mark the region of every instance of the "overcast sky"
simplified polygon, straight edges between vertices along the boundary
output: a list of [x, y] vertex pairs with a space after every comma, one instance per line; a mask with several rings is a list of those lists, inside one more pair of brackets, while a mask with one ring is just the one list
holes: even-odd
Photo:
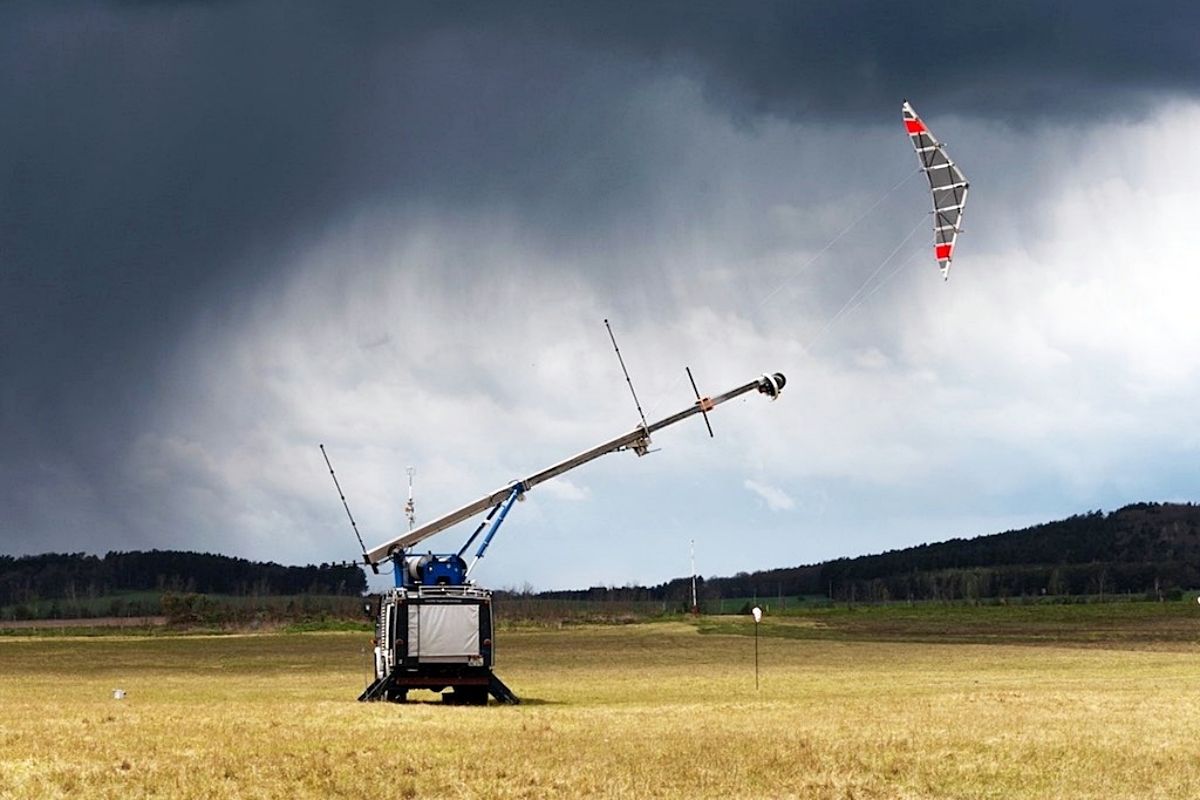
[[[354, 558], [358, 550], [317, 445], [325, 443], [369, 547], [404, 531], [405, 467], [415, 466], [417, 520], [427, 520], [634, 426], [637, 417], [601, 320], [610, 318], [648, 416], [663, 416], [690, 404], [685, 364], [713, 395], [771, 370], [788, 375], [782, 399], [740, 398], [713, 413], [714, 441], [695, 419], [656, 434], [654, 455], [612, 454], [535, 490], [514, 511], [476, 575], [490, 586], [570, 587], [661, 581], [687, 573], [689, 538], [705, 576], [790, 565], [996, 531], [1136, 501], [1194, 500], [1200, 492], [1200, 276], [1200, 147], [1200, 8], [1193, 3], [910, 4], [863, 2], [442, 4], [168, 3], [6, 3], [0, 6], [0, 551], [13, 552], [197, 549], [294, 564]], [[928, 191], [900, 119], [901, 100], [910, 99], [972, 183], [950, 282], [942, 282], [932, 256]], [[472, 524], [428, 541], [435, 550], [456, 550]]]

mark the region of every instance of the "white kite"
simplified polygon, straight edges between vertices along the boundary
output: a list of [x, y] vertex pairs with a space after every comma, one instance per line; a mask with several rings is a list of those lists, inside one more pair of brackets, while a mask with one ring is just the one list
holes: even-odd
[[947, 279], [968, 190], [968, 181], [908, 102], [904, 101], [902, 111], [906, 128], [930, 185], [933, 200], [934, 228], [934, 254], [944, 278]]

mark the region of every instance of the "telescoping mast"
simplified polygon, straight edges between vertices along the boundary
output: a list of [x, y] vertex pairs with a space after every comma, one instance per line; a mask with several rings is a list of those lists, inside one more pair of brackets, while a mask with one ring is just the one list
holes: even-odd
[[[392, 561], [395, 587], [381, 596], [376, 623], [375, 679], [358, 699], [403, 702], [409, 689], [454, 690], [443, 696], [449, 702], [485, 704], [489, 693], [501, 702], [515, 703], [520, 701], [492, 672], [494, 649], [490, 591], [477, 587], [468, 579], [517, 500], [534, 487], [609, 453], [630, 450], [640, 456], [650, 453], [651, 434], [698, 414], [705, 418], [717, 405], [754, 391], [776, 400], [786, 382], [784, 374], [773, 372], [712, 397], [701, 397], [697, 390], [695, 403], [676, 413], [638, 427], [490, 493], [363, 552], [364, 563], [377, 573], [386, 562]], [[456, 553], [417, 553], [416, 547], [431, 536], [487, 511], [486, 516]], [[479, 544], [469, 564], [464, 556], [478, 538]]]

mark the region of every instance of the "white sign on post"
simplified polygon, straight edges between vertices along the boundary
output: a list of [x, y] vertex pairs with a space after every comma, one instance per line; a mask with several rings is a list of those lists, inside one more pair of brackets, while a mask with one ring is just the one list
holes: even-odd
[[762, 610], [759, 606], [754, 606], [751, 611], [755, 624], [755, 636], [754, 640], [755, 662], [755, 678], [756, 692], [759, 688], [759, 670], [758, 647], [758, 630], [762, 615]]

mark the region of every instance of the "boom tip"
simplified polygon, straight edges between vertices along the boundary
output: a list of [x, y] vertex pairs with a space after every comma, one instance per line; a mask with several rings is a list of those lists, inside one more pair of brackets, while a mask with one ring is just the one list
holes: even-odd
[[766, 395], [773, 400], [778, 398], [786, 383], [786, 379], [783, 374], [778, 372], [773, 374], [764, 374], [760, 379], [758, 385], [758, 391]]

